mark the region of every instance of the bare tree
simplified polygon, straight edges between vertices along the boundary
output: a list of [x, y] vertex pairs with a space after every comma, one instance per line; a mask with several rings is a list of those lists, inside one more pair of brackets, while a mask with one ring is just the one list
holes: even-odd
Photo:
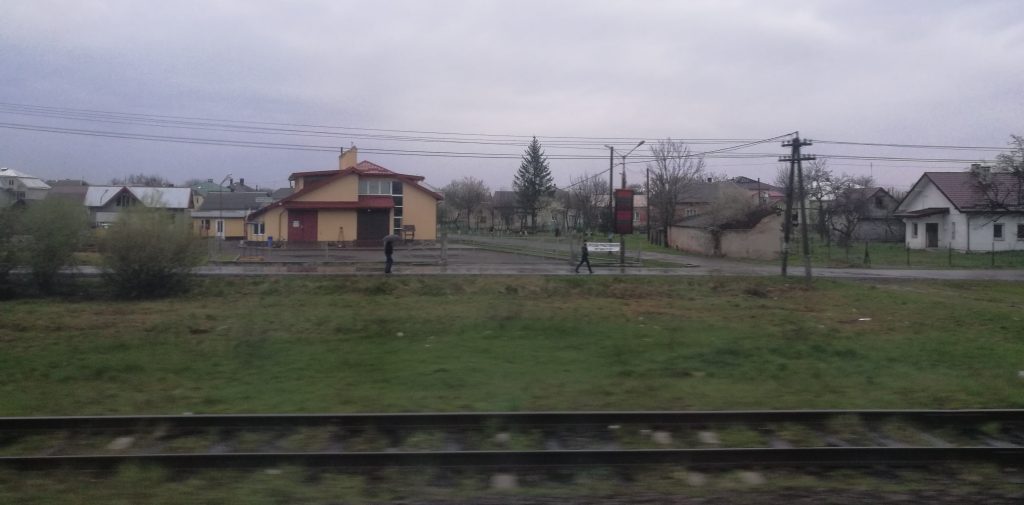
[[123, 178], [114, 178], [110, 181], [111, 185], [141, 186], [144, 187], [167, 187], [174, 186], [169, 181], [160, 175], [152, 174], [133, 174]]
[[[720, 182], [717, 186], [717, 195], [702, 215], [706, 219], [707, 229], [712, 235], [714, 242], [714, 251], [716, 255], [721, 255], [721, 239], [723, 231], [730, 228], [730, 224], [739, 221], [744, 221], [753, 213], [759, 209], [759, 202], [751, 199], [749, 193], [734, 184], [726, 182]], [[762, 214], [756, 219], [760, 220], [766, 214]]]
[[490, 191], [483, 181], [468, 175], [460, 180], [453, 181], [443, 188], [444, 200], [445, 204], [456, 211], [455, 216], [449, 216], [452, 223], [456, 222], [465, 211], [467, 229], [472, 227], [471, 217], [474, 211], [478, 210], [489, 199]]
[[843, 174], [832, 180], [833, 201], [828, 205], [828, 222], [830, 227], [836, 234], [840, 246], [847, 248], [851, 245], [853, 237], [862, 219], [867, 216], [870, 203], [868, 191], [860, 191], [862, 189], [876, 186], [873, 178], [869, 176], [855, 176]]
[[1012, 135], [1009, 144], [1011, 148], [1009, 152], [1000, 154], [996, 158], [995, 169], [1000, 172], [1004, 172], [1013, 174], [1019, 178], [1024, 178], [1024, 136]]
[[675, 222], [677, 205], [683, 201], [692, 187], [703, 180], [706, 175], [706, 166], [702, 155], [694, 154], [684, 142], [667, 139], [652, 144], [650, 150], [655, 160], [647, 165], [650, 173], [650, 192], [648, 200], [652, 215], [647, 219], [660, 230], [666, 230]]
[[565, 197], [565, 207], [569, 211], [571, 220], [570, 227], [586, 231], [592, 231], [600, 227], [603, 221], [608, 221], [607, 211], [608, 187], [604, 178], [598, 176], [602, 174], [592, 175], [586, 173], [579, 177], [570, 177], [570, 185], [566, 188]]
[[[828, 167], [826, 159], [816, 159], [803, 166], [804, 195], [803, 196], [817, 215], [815, 220], [817, 232], [822, 239], [828, 238], [829, 207], [825, 203], [832, 199], [835, 193], [833, 182], [834, 175]], [[789, 185], [789, 165], [785, 164], [778, 168], [775, 180], [775, 185], [786, 190]], [[793, 194], [796, 202], [801, 201], [801, 196], [798, 192]]]

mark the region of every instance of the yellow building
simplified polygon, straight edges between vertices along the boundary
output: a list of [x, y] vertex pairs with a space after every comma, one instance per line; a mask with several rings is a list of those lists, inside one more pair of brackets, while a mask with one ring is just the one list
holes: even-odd
[[339, 156], [339, 170], [334, 170], [293, 173], [290, 177], [295, 189], [291, 195], [249, 214], [247, 221], [246, 238], [251, 241], [264, 241], [271, 238], [275, 241], [306, 243], [321, 242], [356, 242], [377, 243], [390, 233], [411, 235], [412, 230], [416, 240], [435, 240], [437, 236], [437, 205], [442, 196], [422, 183], [424, 177], [397, 173], [370, 162], [357, 162], [357, 151], [354, 147]]

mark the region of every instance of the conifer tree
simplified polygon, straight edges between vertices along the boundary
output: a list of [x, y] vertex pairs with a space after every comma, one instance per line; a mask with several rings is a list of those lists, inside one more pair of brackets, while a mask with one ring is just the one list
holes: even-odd
[[543, 205], [543, 198], [552, 195], [555, 189], [549, 167], [540, 144], [535, 136], [524, 153], [520, 167], [514, 178], [514, 188], [517, 198], [518, 205], [531, 216], [531, 225], [535, 227], [537, 212]]

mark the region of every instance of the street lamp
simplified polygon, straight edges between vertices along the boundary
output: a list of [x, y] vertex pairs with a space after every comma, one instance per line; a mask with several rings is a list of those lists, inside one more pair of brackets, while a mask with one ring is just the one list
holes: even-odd
[[621, 155], [622, 161], [622, 177], [621, 181], [622, 185], [622, 189], [626, 189], [626, 167], [625, 163], [626, 157], [638, 148], [645, 143], [645, 140], [641, 140], [635, 147], [625, 154]]

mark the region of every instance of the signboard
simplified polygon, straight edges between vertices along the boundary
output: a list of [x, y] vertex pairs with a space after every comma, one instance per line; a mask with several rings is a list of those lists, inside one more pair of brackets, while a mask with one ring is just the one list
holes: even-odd
[[607, 243], [587, 242], [587, 248], [589, 252], [619, 252], [620, 248], [620, 243]]
[[633, 190], [629, 189], [617, 189], [614, 194], [615, 196], [615, 233], [622, 234], [633, 234], [633, 215], [634, 211], [633, 204]]

